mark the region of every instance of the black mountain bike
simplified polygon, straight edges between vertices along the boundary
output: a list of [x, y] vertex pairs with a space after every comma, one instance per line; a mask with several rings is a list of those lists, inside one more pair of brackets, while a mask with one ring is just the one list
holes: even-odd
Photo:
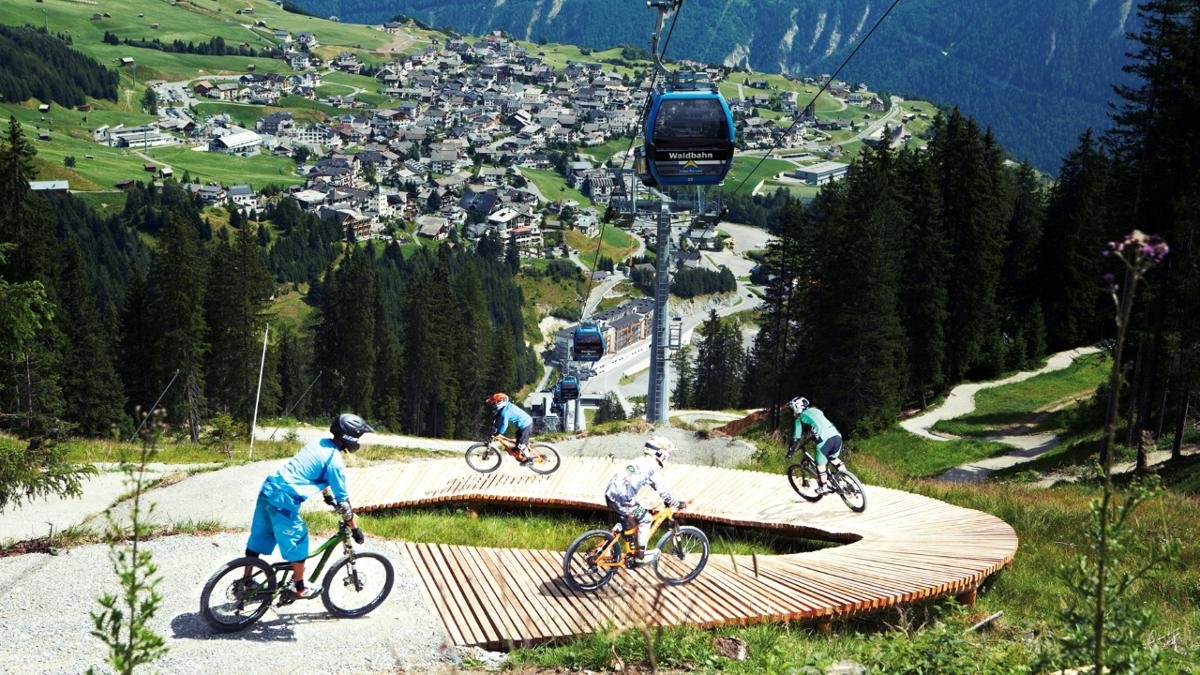
[[[216, 632], [233, 632], [245, 629], [260, 619], [275, 602], [277, 606], [289, 605], [297, 599], [288, 587], [292, 577], [291, 562], [268, 563], [259, 558], [243, 557], [228, 562], [212, 575], [204, 586], [201, 597], [201, 616]], [[307, 581], [315, 583], [336, 547], [341, 544], [345, 555], [334, 563], [324, 577], [321, 599], [327, 611], [337, 617], [352, 618], [365, 615], [379, 606], [389, 594], [394, 581], [394, 572], [390, 560], [377, 552], [355, 552], [348, 525], [343, 520], [338, 531], [313, 552], [308, 559], [321, 556]]]
[[828, 465], [827, 486], [824, 490], [819, 482], [815, 457], [805, 450], [798, 444], [793, 444], [785, 455], [789, 460], [796, 450], [800, 449], [802, 456], [800, 462], [789, 466], [787, 472], [789, 482], [796, 493], [806, 500], [812, 502], [819, 501], [829, 490], [837, 494], [853, 512], [863, 512], [866, 506], [866, 495], [861, 481], [847, 469], [840, 459], [831, 460]]

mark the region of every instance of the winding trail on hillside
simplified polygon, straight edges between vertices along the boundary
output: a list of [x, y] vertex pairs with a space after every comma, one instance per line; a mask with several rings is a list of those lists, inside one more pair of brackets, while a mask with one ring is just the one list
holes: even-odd
[[[963, 384], [953, 388], [942, 405], [929, 411], [901, 422], [900, 426], [911, 433], [935, 441], [957, 440], [961, 437], [932, 431], [932, 427], [938, 422], [963, 416], [975, 411], [975, 396], [980, 391], [1023, 381], [1039, 375], [1068, 368], [1076, 359], [1102, 351], [1099, 347], [1090, 346], [1054, 353], [1042, 368], [1018, 373], [1008, 377], [988, 382]], [[1012, 452], [961, 465], [945, 472], [938, 477], [943, 480], [966, 482], [981, 482], [995, 471], [1031, 460], [1056, 446], [1059, 441], [1057, 435], [1049, 433], [988, 436], [988, 440], [1015, 447]]]

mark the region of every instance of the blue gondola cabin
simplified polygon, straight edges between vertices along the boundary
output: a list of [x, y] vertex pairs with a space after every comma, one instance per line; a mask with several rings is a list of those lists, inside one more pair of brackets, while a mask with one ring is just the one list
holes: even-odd
[[735, 129], [732, 114], [725, 100], [715, 88], [699, 88], [693, 80], [683, 79], [673, 83], [674, 89], [654, 92], [644, 130], [644, 145], [637, 151], [637, 169], [644, 183], [648, 185], [716, 185], [724, 179], [731, 166], [734, 153]]
[[573, 361], [590, 362], [598, 361], [605, 353], [605, 341], [602, 333], [598, 325], [594, 323], [581, 323], [574, 332], [572, 350], [572, 357]]
[[557, 388], [559, 389], [561, 399], [565, 401], [578, 400], [580, 392], [578, 379], [573, 376], [566, 376], [558, 384]]

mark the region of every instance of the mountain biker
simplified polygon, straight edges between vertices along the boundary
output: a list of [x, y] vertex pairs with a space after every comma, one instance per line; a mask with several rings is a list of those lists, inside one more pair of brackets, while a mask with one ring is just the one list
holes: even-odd
[[327, 504], [335, 507], [350, 528], [355, 541], [361, 545], [366, 539], [357, 525], [348, 496], [342, 452], [357, 452], [362, 434], [375, 431], [360, 417], [353, 414], [341, 414], [332, 421], [330, 429], [333, 438], [323, 438], [308, 443], [280, 468], [264, 480], [257, 501], [245, 554], [251, 558], [270, 554], [277, 545], [284, 560], [292, 563], [293, 581], [288, 590], [297, 598], [306, 599], [315, 597], [323, 591], [320, 585], [306, 585], [304, 578], [305, 561], [308, 555], [308, 534], [306, 525], [299, 515], [300, 504], [321, 491]]
[[813, 407], [806, 398], [798, 396], [788, 402], [795, 417], [795, 423], [792, 442], [787, 453], [788, 458], [798, 449], [805, 434], [805, 426], [809, 427], [809, 432], [814, 436], [817, 443], [816, 448], [817, 477], [820, 491], [828, 493], [833, 491], [829, 484], [826, 465], [832, 460], [838, 468], [842, 465], [838, 458], [842, 449], [842, 438], [840, 433], [819, 408]]
[[651, 563], [659, 556], [658, 549], [646, 551], [652, 518], [650, 512], [638, 503], [636, 497], [641, 488], [648, 485], [656, 491], [666, 505], [679, 509], [687, 507], [685, 503], [672, 497], [661, 481], [661, 470], [675, 447], [670, 440], [661, 436], [653, 436], [645, 443], [643, 457], [629, 461], [613, 475], [607, 485], [605, 495], [607, 506], [618, 515], [624, 527], [623, 535], [627, 541], [636, 541], [634, 563], [640, 565]]
[[517, 443], [518, 459], [523, 466], [527, 464], [532, 460], [527, 451], [532, 431], [532, 417], [518, 406], [511, 402], [507, 394], [501, 392], [493, 394], [487, 399], [486, 403], [495, 413], [494, 425], [496, 434], [502, 434], [511, 423], [517, 427]]

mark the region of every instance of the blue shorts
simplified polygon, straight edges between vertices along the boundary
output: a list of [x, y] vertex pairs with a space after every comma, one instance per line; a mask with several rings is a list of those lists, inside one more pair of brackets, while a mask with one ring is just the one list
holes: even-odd
[[282, 559], [289, 562], [303, 562], [308, 556], [309, 543], [307, 526], [298, 513], [303, 501], [267, 480], [263, 486], [258, 497], [247, 544], [249, 550], [264, 555], [270, 555], [278, 545]]

